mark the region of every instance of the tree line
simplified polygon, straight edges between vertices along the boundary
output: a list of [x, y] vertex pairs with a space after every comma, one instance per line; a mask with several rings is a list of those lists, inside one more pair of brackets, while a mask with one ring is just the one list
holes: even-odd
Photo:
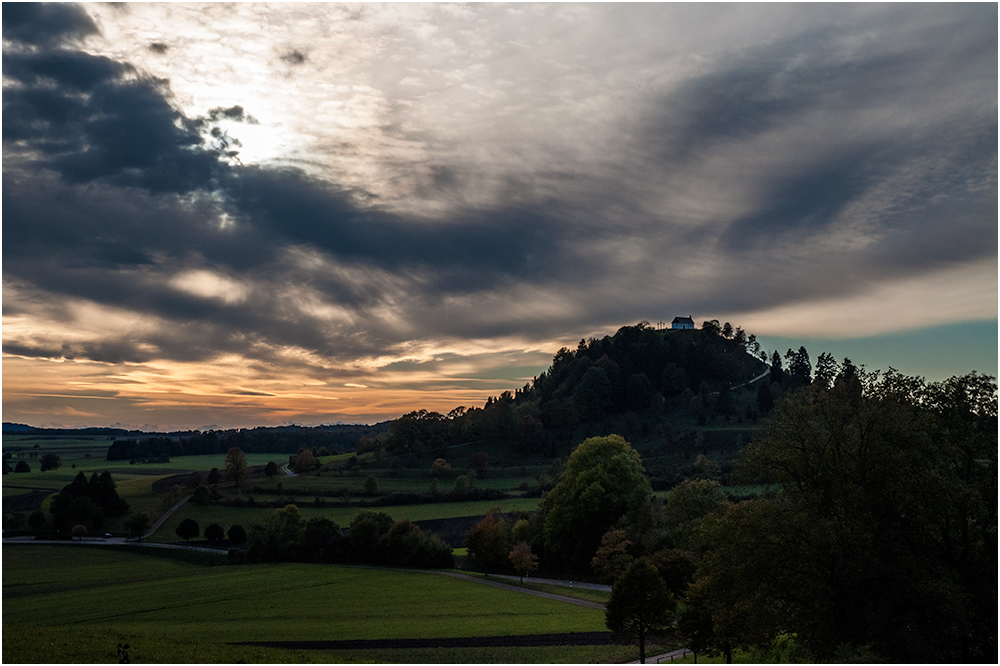
[[107, 460], [124, 460], [148, 462], [167, 462], [171, 456], [200, 455], [224, 453], [235, 447], [249, 453], [281, 453], [296, 454], [305, 449], [323, 455], [354, 450], [360, 438], [366, 436], [375, 436], [388, 428], [388, 424], [378, 424], [373, 426], [355, 425], [309, 427], [291, 426], [267, 428], [196, 431], [183, 435], [116, 439], [110, 445], [107, 452]]
[[420, 528], [409, 520], [394, 521], [387, 513], [370, 509], [361, 509], [345, 530], [328, 518], [316, 517], [304, 521], [296, 504], [289, 504], [282, 508], [274, 509], [263, 523], [251, 525], [246, 531], [246, 550], [230, 550], [230, 559], [234, 562], [318, 562], [375, 564], [419, 568], [450, 568], [453, 564], [451, 547], [433, 533]]

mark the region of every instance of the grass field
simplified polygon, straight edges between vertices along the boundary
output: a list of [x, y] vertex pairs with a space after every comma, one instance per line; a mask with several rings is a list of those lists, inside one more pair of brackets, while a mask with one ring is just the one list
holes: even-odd
[[302, 564], [209, 567], [157, 556], [84, 546], [6, 545], [3, 554], [3, 662], [115, 662], [115, 646], [121, 641], [129, 643], [132, 662], [299, 662], [368, 661], [408, 663], [501, 661], [508, 662], [571, 662], [633, 659], [634, 648], [615, 646], [576, 648], [527, 648], [384, 651], [305, 651], [227, 645], [236, 641], [478, 637], [605, 630], [601, 611], [423, 572]]

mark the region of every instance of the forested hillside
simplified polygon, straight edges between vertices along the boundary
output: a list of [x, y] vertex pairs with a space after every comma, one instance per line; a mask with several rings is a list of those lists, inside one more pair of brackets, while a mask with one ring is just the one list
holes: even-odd
[[[551, 367], [523, 387], [489, 399], [483, 407], [459, 407], [446, 414], [423, 410], [413, 411], [392, 422], [386, 435], [361, 439], [359, 453], [375, 452], [377, 456], [405, 466], [422, 466], [427, 455], [452, 459], [456, 447], [469, 444], [486, 451], [496, 462], [529, 459], [538, 461], [565, 458], [573, 447], [587, 437], [618, 433], [628, 436], [642, 453], [655, 487], [669, 486], [683, 478], [682, 467], [691, 464], [700, 453], [731, 461], [750, 437], [758, 420], [788, 388], [808, 382], [809, 360], [804, 349], [805, 379], [781, 371], [781, 356], [776, 357], [778, 384], [761, 375], [772, 370], [753, 335], [713, 320], [696, 330], [657, 330], [645, 322], [621, 328], [613, 335], [581, 341], [574, 351], [564, 347], [555, 354]], [[792, 352], [788, 363], [792, 365], [801, 352]]]

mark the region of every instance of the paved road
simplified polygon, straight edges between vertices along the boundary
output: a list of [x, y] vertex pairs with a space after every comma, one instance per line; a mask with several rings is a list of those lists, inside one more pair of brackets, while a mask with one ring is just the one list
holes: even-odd
[[[646, 661], [647, 664], [662, 663], [666, 662], [667, 663], [671, 662], [675, 659], [678, 659], [693, 653], [686, 648], [681, 648], [667, 653], [653, 656], [647, 656]], [[639, 659], [628, 663], [636, 664], [640, 663]]]
[[[611, 592], [611, 587], [607, 585], [552, 579], [532, 577], [526, 577], [528, 582], [582, 589]], [[520, 576], [513, 575], [491, 574], [492, 577], [513, 580], [521, 580]]]
[[[605, 603], [587, 601], [550, 593], [537, 591], [513, 586], [503, 583], [483, 578], [469, 576], [462, 574], [445, 571], [431, 571], [429, 572], [448, 576], [481, 584], [502, 588], [502, 589], [514, 591], [582, 606], [601, 610], [605, 609]], [[539, 579], [531, 579], [536, 582]]]
[[176, 504], [162, 515], [160, 517], [149, 529], [144, 536], [144, 538], [148, 538], [178, 509], [192, 497], [192, 495], [188, 495], [183, 498]]

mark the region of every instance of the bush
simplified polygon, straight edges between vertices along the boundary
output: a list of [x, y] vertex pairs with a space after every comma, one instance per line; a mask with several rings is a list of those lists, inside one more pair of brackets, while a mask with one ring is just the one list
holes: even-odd
[[247, 538], [247, 532], [242, 526], [237, 524], [230, 527], [227, 534], [230, 540], [235, 546], [246, 542]]
[[176, 534], [187, 541], [198, 536], [200, 532], [200, 528], [198, 524], [195, 520], [189, 518], [182, 521], [175, 531]]
[[204, 533], [205, 538], [210, 541], [215, 541], [222, 540], [225, 536], [225, 531], [221, 525], [214, 523], [206, 527]]

